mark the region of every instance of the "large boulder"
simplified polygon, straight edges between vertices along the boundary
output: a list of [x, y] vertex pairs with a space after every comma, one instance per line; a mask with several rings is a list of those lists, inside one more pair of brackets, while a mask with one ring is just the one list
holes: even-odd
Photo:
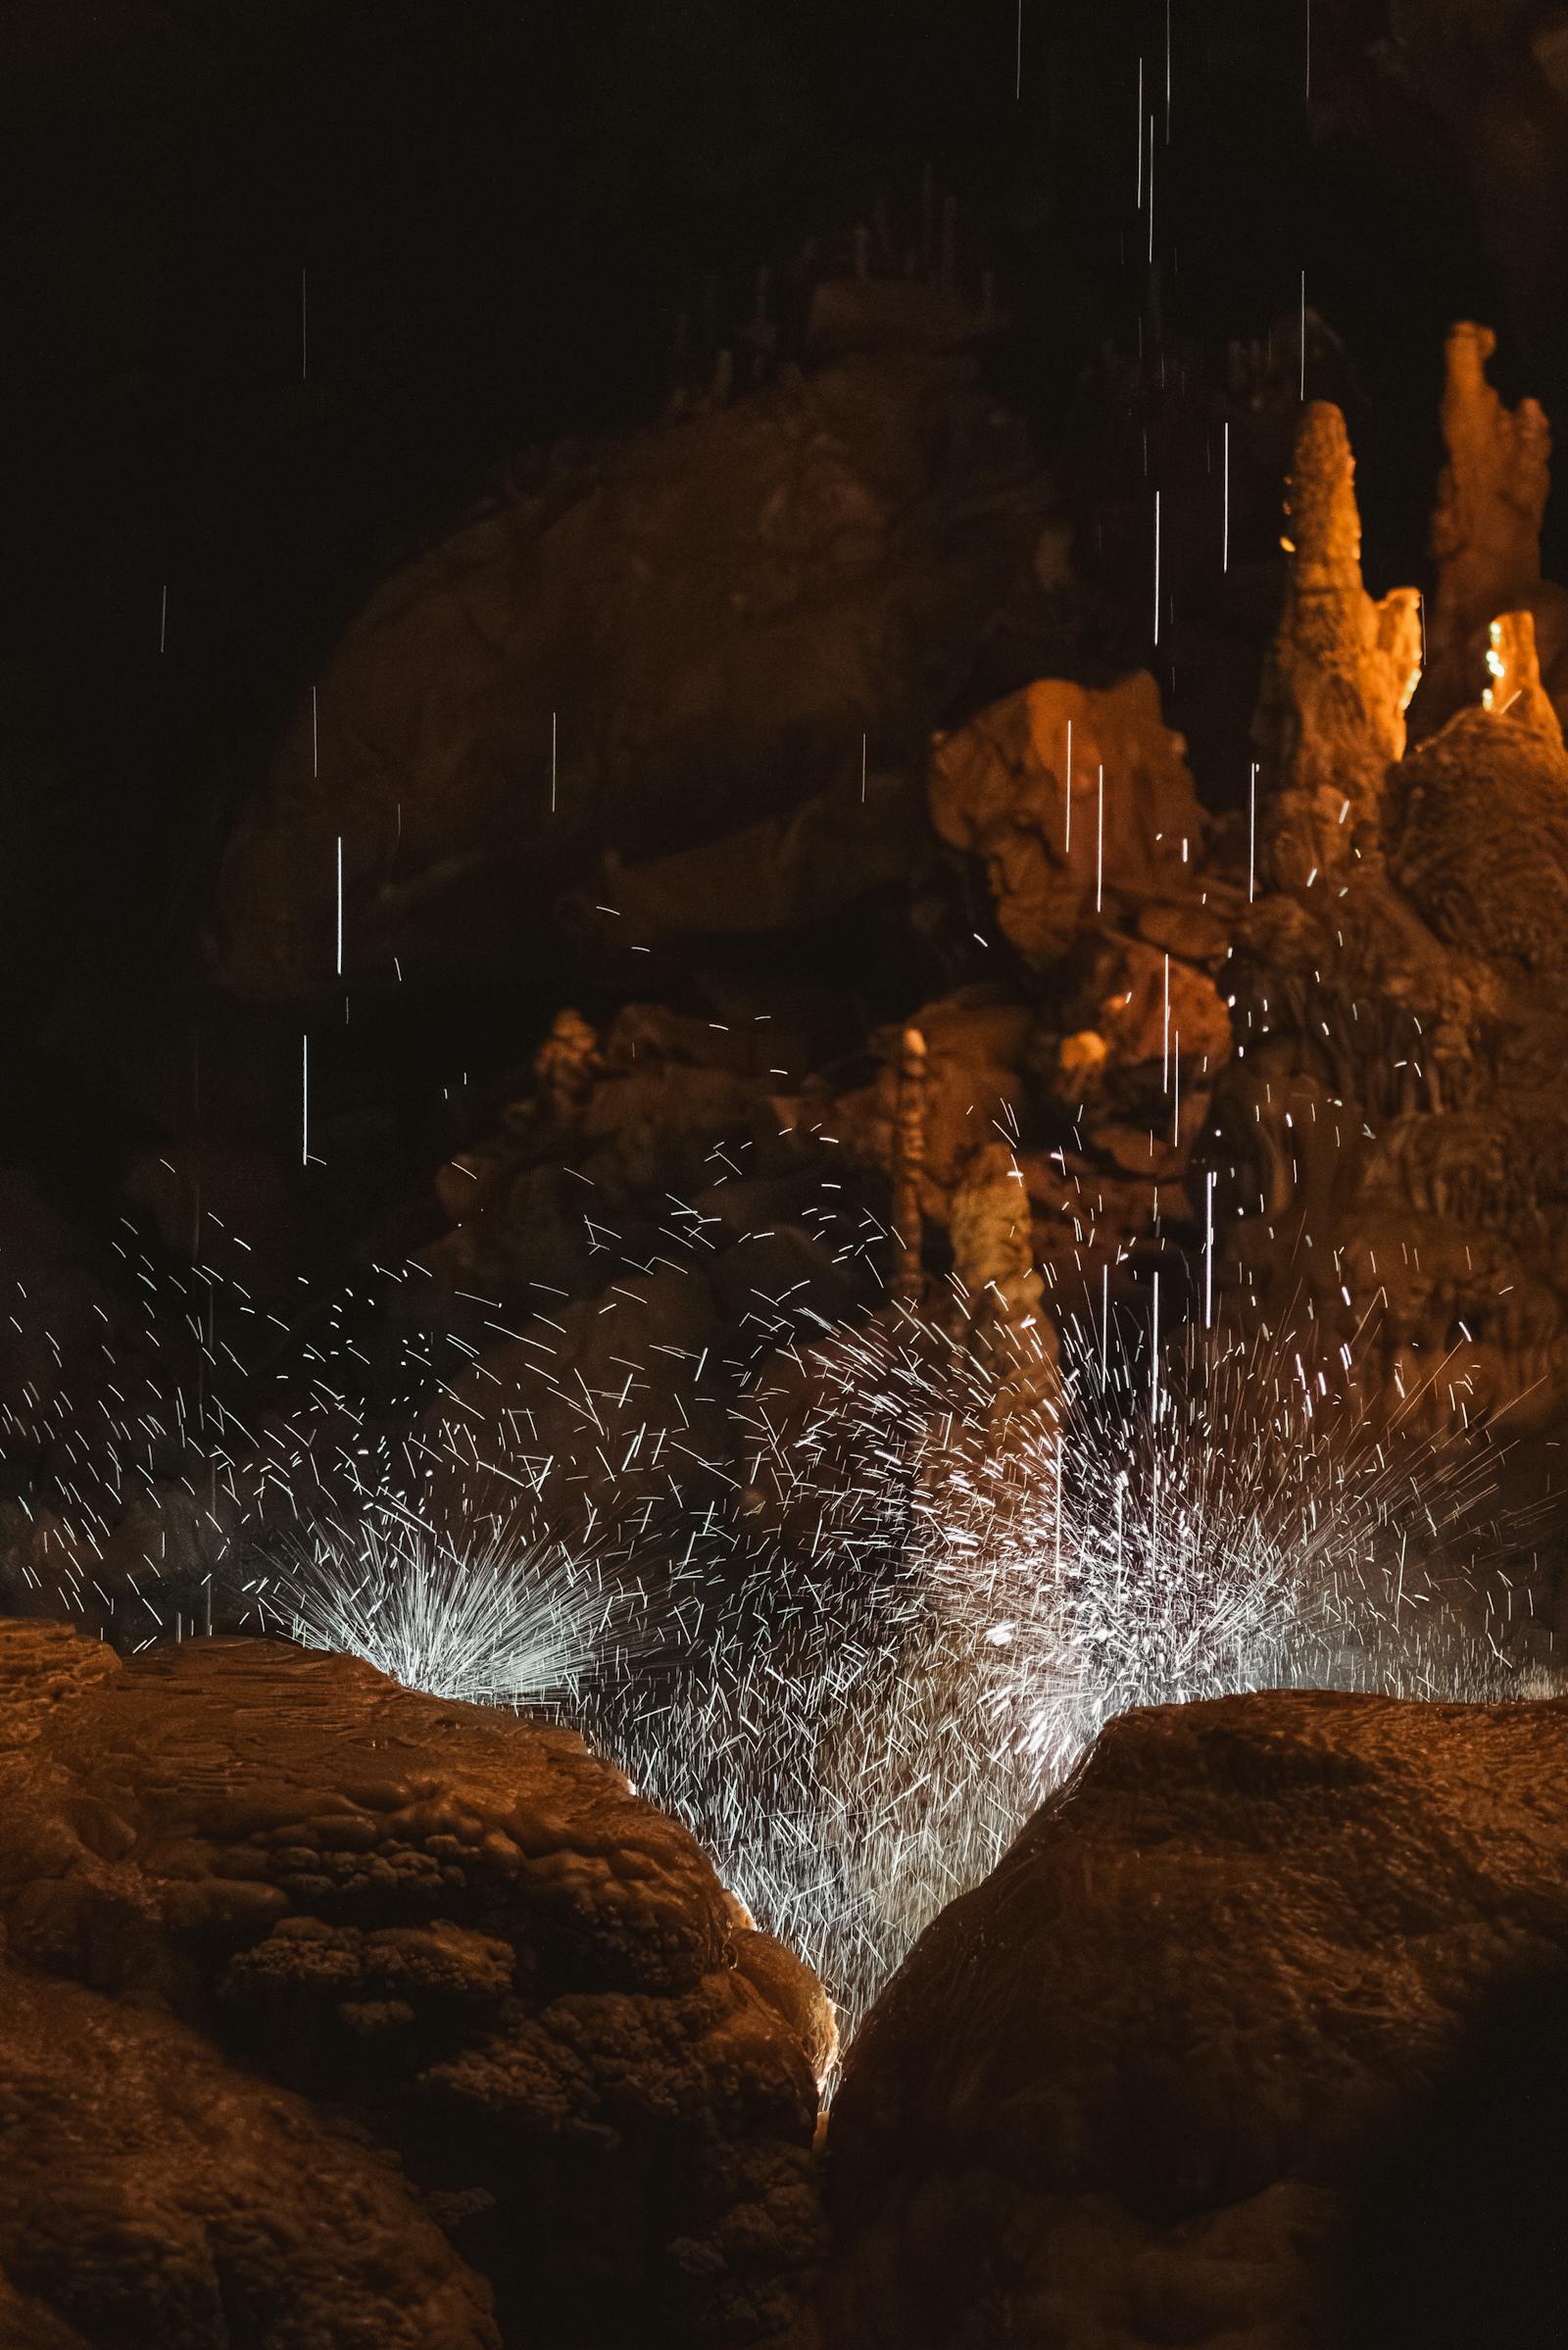
[[825, 2336], [837, 2350], [957, 2350], [1004, 2340], [1057, 2350], [1124, 2350], [1173, 2342], [1276, 2350], [1312, 2341], [1342, 2220], [1371, 2137], [1450, 2055], [1466, 2018], [1500, 1973], [1568, 1954], [1568, 1705], [1437, 1705], [1313, 1692], [1270, 1693], [1129, 1714], [1107, 1727], [1076, 1779], [1039, 1813], [990, 1879], [931, 1925], [853, 2045], [829, 2128], [829, 2194], [838, 2235]]
[[226, 985], [252, 996], [286, 995], [331, 975], [338, 960], [338, 857], [343, 874], [342, 966], [352, 975], [392, 977], [392, 958], [449, 969], [514, 963], [531, 945], [522, 909], [587, 879], [610, 848], [637, 864], [782, 816], [839, 780], [857, 789], [866, 751], [915, 758], [1002, 613], [1033, 588], [1031, 556], [1054, 499], [1020, 424], [982, 391], [967, 359], [894, 354], [846, 358], [677, 428], [641, 435], [574, 460], [484, 513], [382, 587], [345, 636], [281, 744], [270, 775], [228, 845], [214, 917], [217, 968]]
[[809, 1977], [750, 1930], [693, 1841], [564, 1730], [407, 1692], [358, 1661], [255, 1641], [187, 1641], [125, 1662], [62, 1626], [0, 1626], [0, 1909], [5, 1954], [0, 2019], [0, 2273], [44, 2340], [341, 2350], [375, 2344], [777, 2342], [789, 2335], [817, 2243], [811, 2158], [824, 2006]]

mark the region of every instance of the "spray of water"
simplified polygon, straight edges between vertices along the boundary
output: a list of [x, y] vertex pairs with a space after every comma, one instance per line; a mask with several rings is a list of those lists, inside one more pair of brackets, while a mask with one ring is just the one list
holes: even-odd
[[508, 1707], [564, 1710], [577, 1706], [612, 1658], [625, 1668], [637, 1629], [645, 1620], [637, 1591], [606, 1573], [602, 1562], [546, 1534], [491, 1531], [462, 1543], [415, 1518], [381, 1511], [300, 1542], [272, 1573], [264, 1591], [264, 1611], [290, 1639], [327, 1651], [359, 1655], [403, 1686], [456, 1700]]
[[72, 1607], [91, 1597], [146, 1612], [149, 1637], [194, 1627], [169, 1556], [188, 1527], [200, 1571], [227, 1579], [223, 1608], [317, 1645], [362, 1654], [409, 1687], [572, 1719], [649, 1794], [687, 1822], [756, 1918], [809, 1960], [838, 2001], [846, 2036], [935, 1911], [980, 1879], [1113, 1713], [1266, 1686], [1325, 1686], [1446, 1697], [1497, 1696], [1517, 1687], [1514, 1559], [1532, 1536], [1500, 1507], [1497, 1453], [1410, 1392], [1391, 1420], [1363, 1409], [1354, 1368], [1280, 1331], [1191, 1335], [1158, 1350], [1141, 1325], [1049, 1328], [1003, 1320], [978, 1344], [976, 1299], [896, 1303], [817, 1338], [788, 1299], [758, 1299], [744, 1351], [639, 1358], [634, 1317], [601, 1381], [545, 1374], [563, 1408], [542, 1436], [530, 1406], [478, 1419], [458, 1384], [474, 1350], [456, 1342], [457, 1378], [444, 1384], [433, 1340], [416, 1334], [379, 1408], [357, 1399], [358, 1325], [335, 1307], [297, 1343], [309, 1389], [287, 1413], [252, 1407], [272, 1373], [244, 1353], [250, 1306], [188, 1277], [189, 1364], [123, 1343], [91, 1401], [28, 1390], [0, 1400], [0, 1438], [25, 1510], [48, 1520], [32, 1571]]
[[1508, 1561], [1529, 1534], [1498, 1506], [1498, 1458], [1423, 1416], [1415, 1395], [1392, 1422], [1366, 1418], [1350, 1382], [1335, 1391], [1281, 1333], [1189, 1343], [1161, 1372], [1136, 1346], [1068, 1346], [1060, 1368], [1036, 1339], [977, 1354], [954, 1338], [951, 1323], [898, 1311], [833, 1339], [808, 1359], [786, 1350], [737, 1406], [753, 1451], [744, 1570], [653, 1702], [645, 1680], [600, 1707], [594, 1727], [650, 1794], [690, 1822], [756, 1918], [808, 1958], [838, 2002], [845, 2038], [936, 1910], [982, 1878], [1109, 1718], [1128, 1708], [1285, 1685], [1452, 1697], [1506, 1695], [1518, 1681], [1507, 1634]]

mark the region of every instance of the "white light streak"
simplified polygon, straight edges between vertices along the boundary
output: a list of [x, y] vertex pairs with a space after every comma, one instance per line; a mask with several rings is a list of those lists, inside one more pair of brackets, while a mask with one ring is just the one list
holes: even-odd
[[1144, 60], [1141, 55], [1138, 62], [1136, 125], [1137, 133], [1137, 158], [1136, 210], [1143, 211], [1144, 162]]
[[1153, 644], [1158, 645], [1160, 632], [1161, 495], [1157, 489], [1154, 494], [1153, 543]]

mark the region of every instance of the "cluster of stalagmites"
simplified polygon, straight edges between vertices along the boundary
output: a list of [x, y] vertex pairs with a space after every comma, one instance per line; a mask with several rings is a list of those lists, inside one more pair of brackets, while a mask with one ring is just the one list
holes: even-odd
[[[1256, 711], [1255, 828], [1215, 837], [1147, 675], [1104, 689], [1042, 680], [993, 705], [931, 747], [926, 793], [935, 833], [985, 884], [976, 907], [1025, 981], [962, 985], [854, 1049], [830, 995], [729, 982], [706, 1017], [636, 1004], [600, 1028], [565, 1010], [538, 1056], [534, 1095], [443, 1179], [453, 1283], [588, 1282], [581, 1185], [592, 1183], [603, 1217], [640, 1233], [667, 1341], [698, 1354], [736, 1314], [797, 1301], [806, 1331], [870, 1300], [842, 1229], [812, 1218], [846, 1165], [884, 1181], [893, 1287], [915, 1295], [932, 1232], [991, 1320], [1027, 1260], [1049, 1322], [1091, 1310], [1172, 1249], [1193, 1252], [1211, 1205], [1220, 1282], [1246, 1289], [1335, 1357], [1355, 1339], [1353, 1372], [1375, 1406], [1544, 1426], [1568, 1392], [1568, 1133], [1555, 1079], [1568, 1012], [1568, 757], [1538, 645], [1561, 599], [1541, 581], [1535, 537], [1544, 494], [1545, 434], [1538, 410], [1504, 411], [1483, 373], [1491, 337], [1466, 325], [1451, 336], [1432, 611], [1408, 588], [1374, 601], [1363, 586], [1351, 450], [1340, 412], [1320, 403], [1303, 414], [1286, 496], [1284, 603]], [[825, 912], [928, 857], [918, 814], [893, 776], [808, 802], [794, 816], [613, 874], [617, 916], [656, 940], [705, 906], [771, 931]], [[669, 1263], [667, 1216], [637, 1203], [673, 1195], [694, 1204], [684, 1272]], [[523, 1349], [503, 1370], [540, 1387]]]
[[1568, 754], [1539, 650], [1538, 627], [1557, 631], [1561, 592], [1542, 585], [1537, 536], [1546, 489], [1544, 420], [1531, 403], [1509, 415], [1484, 377], [1492, 337], [1468, 324], [1453, 331], [1444, 418], [1448, 454], [1433, 539], [1438, 573], [1423, 675], [1420, 615], [1412, 590], [1373, 603], [1362, 587], [1350, 451], [1337, 411], [1307, 411], [1288, 495], [1291, 578], [1258, 718], [1260, 870], [1272, 886], [1252, 908], [1235, 969], [1237, 1056], [1219, 1092], [1217, 1155], [1234, 1258], [1278, 1310], [1287, 1287], [1331, 1350], [1375, 1328], [1379, 1346], [1361, 1366], [1371, 1401], [1459, 1418], [1503, 1417], [1510, 1432], [1548, 1426], [1568, 1395], [1568, 1129], [1557, 1079], [1568, 1009]]

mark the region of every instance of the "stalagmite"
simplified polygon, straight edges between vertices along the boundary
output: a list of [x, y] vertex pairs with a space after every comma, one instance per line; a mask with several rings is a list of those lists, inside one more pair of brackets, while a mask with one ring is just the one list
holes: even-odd
[[1055, 1330], [1045, 1308], [1045, 1285], [1034, 1260], [1032, 1221], [1028, 1195], [1012, 1152], [999, 1141], [978, 1151], [955, 1192], [949, 1220], [956, 1274], [965, 1296], [966, 1339], [971, 1351], [991, 1358], [994, 1421], [1034, 1420], [1040, 1408], [1054, 1403], [1058, 1389]]
[[896, 1298], [911, 1300], [918, 1298], [923, 1283], [921, 1196], [925, 1154], [926, 1047], [921, 1031], [911, 1026], [903, 1030], [898, 1077], [893, 1208], [894, 1269], [892, 1288]]
[[1487, 364], [1495, 349], [1495, 335], [1486, 327], [1467, 321], [1454, 324], [1447, 337], [1442, 421], [1446, 456], [1432, 524], [1431, 551], [1439, 577], [1428, 619], [1428, 670], [1417, 714], [1426, 732], [1474, 698], [1474, 680], [1490, 623], [1500, 612], [1533, 606], [1542, 583], [1540, 533], [1549, 488], [1550, 434], [1546, 416], [1533, 398], [1509, 411], [1487, 378]]
[[1489, 679], [1482, 701], [1487, 710], [1544, 735], [1560, 746], [1564, 740], [1557, 712], [1542, 683], [1534, 618], [1528, 611], [1507, 612], [1491, 622], [1487, 660]]
[[1397, 589], [1376, 602], [1364, 591], [1360, 563], [1360, 521], [1353, 489], [1353, 460], [1343, 416], [1331, 403], [1312, 403], [1302, 417], [1287, 487], [1285, 547], [1291, 557], [1281, 622], [1267, 661], [1254, 734], [1272, 811], [1263, 844], [1265, 870], [1276, 886], [1295, 891], [1338, 885], [1354, 861], [1375, 858], [1386, 772], [1405, 749], [1404, 713], [1420, 674], [1420, 603], [1415, 589]]

